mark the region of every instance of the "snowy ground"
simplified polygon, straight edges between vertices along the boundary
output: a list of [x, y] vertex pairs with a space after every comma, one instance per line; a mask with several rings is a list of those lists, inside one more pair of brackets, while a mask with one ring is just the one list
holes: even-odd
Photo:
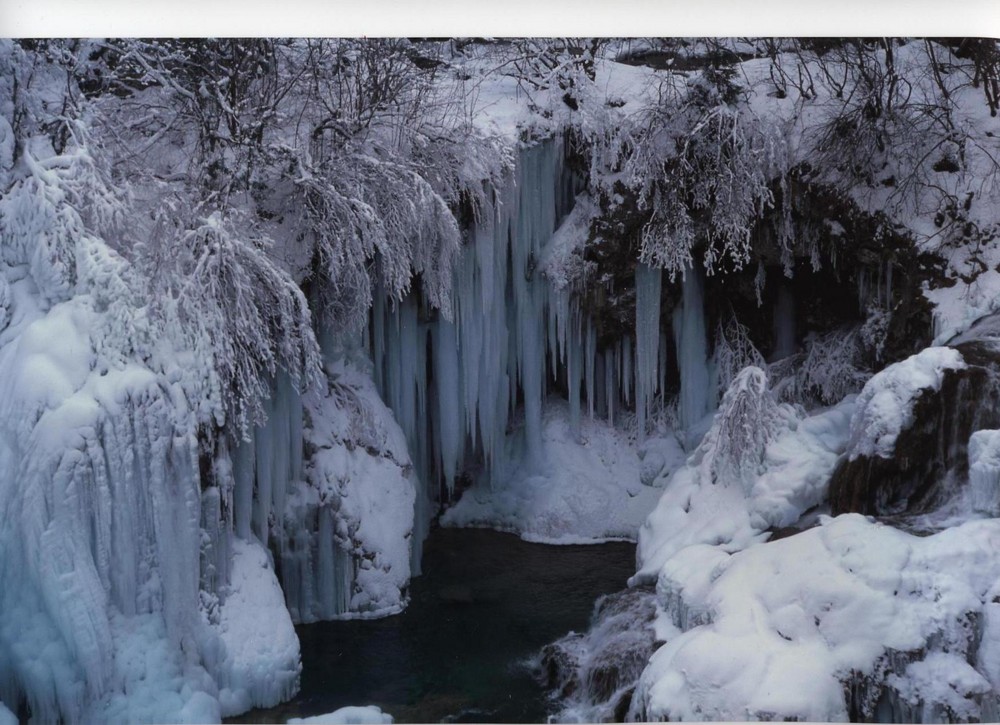
[[563, 401], [549, 399], [543, 415], [543, 462], [538, 470], [527, 464], [518, 444], [518, 435], [509, 436], [507, 443], [512, 473], [492, 491], [487, 483], [477, 484], [463, 494], [457, 503], [441, 516], [442, 525], [460, 527], [488, 527], [517, 533], [525, 540], [554, 544], [590, 543], [611, 540], [635, 540], [639, 527], [653, 508], [662, 492], [659, 488], [643, 484], [643, 468], [656, 467], [655, 475], [646, 471], [645, 478], [650, 481], [681, 466], [685, 456], [679, 444], [671, 437], [653, 439], [644, 444], [642, 460], [627, 434], [599, 420], [583, 419], [579, 437], [570, 428], [568, 405]]

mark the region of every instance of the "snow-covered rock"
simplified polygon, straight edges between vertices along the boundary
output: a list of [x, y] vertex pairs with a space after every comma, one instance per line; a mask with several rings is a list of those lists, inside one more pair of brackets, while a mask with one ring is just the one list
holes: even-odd
[[796, 719], [817, 721], [873, 718], [878, 708], [889, 708], [880, 718], [907, 703], [914, 709], [902, 711], [903, 722], [920, 709], [953, 719], [980, 717], [992, 694], [984, 672], [974, 669], [977, 661], [996, 662], [998, 641], [985, 639], [979, 644], [979, 619], [1000, 569], [993, 553], [1000, 542], [1000, 521], [975, 521], [922, 539], [854, 515], [844, 515], [798, 535], [721, 557], [706, 582], [703, 568], [691, 568], [684, 596], [705, 614], [685, 632], [673, 638], [653, 656], [638, 685], [631, 715], [644, 719]]
[[923, 391], [940, 389], [945, 371], [965, 368], [965, 363], [960, 352], [952, 348], [942, 347], [930, 347], [907, 359], [889, 366], [871, 378], [858, 396], [857, 407], [852, 420], [849, 457], [853, 459], [861, 456], [891, 458], [900, 433], [912, 423], [914, 402]]
[[294, 580], [286, 575], [286, 593], [297, 621], [309, 622], [319, 619], [383, 616], [400, 612], [407, 602], [403, 594], [410, 580], [417, 484], [402, 431], [378, 395], [371, 378], [349, 362], [342, 360], [330, 364], [331, 382], [327, 395], [309, 397], [305, 403], [307, 423], [303, 439], [312, 452], [306, 466], [304, 482], [293, 485], [286, 515], [286, 527], [300, 543], [286, 561], [299, 571]]
[[546, 687], [560, 698], [560, 710], [552, 719], [558, 722], [621, 722], [629, 706], [633, 688], [653, 651], [656, 635], [653, 625], [656, 609], [655, 594], [648, 588], [634, 588], [601, 597], [595, 604], [590, 627], [586, 633], [571, 633], [542, 649], [540, 660], [541, 680]]

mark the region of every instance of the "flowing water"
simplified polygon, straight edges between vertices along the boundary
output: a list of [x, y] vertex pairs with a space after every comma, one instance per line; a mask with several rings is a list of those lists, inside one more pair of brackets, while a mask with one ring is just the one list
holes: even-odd
[[283, 722], [290, 718], [322, 714], [347, 705], [377, 705], [401, 722], [544, 722], [550, 710], [546, 695], [533, 676], [528, 663], [543, 646], [570, 632], [586, 630], [597, 596], [622, 589], [634, 568], [635, 546], [624, 542], [582, 546], [549, 546], [524, 542], [512, 535], [487, 530], [435, 529], [425, 543], [422, 575], [412, 581], [410, 606], [400, 615], [379, 620], [322, 622], [298, 627], [303, 665], [300, 692], [294, 699], [275, 708], [252, 711], [233, 720], [253, 722]]

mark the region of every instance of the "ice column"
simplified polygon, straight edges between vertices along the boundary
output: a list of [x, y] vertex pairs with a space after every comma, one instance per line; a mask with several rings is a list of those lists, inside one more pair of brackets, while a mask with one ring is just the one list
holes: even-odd
[[680, 375], [679, 414], [680, 424], [685, 431], [689, 431], [707, 415], [713, 405], [709, 356], [708, 355], [704, 307], [702, 274], [698, 268], [689, 268], [684, 274], [682, 286], [682, 305], [674, 311], [673, 322]]
[[645, 439], [647, 417], [659, 379], [658, 371], [660, 332], [659, 326], [660, 316], [660, 302], [662, 270], [639, 263], [636, 268], [635, 274], [636, 296], [636, 354], [635, 393], [638, 436], [640, 443]]

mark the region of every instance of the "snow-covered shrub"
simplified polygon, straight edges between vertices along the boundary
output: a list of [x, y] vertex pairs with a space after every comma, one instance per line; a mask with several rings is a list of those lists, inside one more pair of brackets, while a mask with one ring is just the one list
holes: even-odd
[[869, 309], [866, 319], [859, 331], [861, 343], [872, 352], [876, 361], [882, 360], [891, 318], [891, 312], [876, 305], [872, 305]]
[[770, 393], [766, 371], [754, 366], [748, 366], [738, 373], [724, 394], [712, 427], [699, 447], [703, 453], [702, 465], [713, 483], [724, 485], [740, 485], [748, 497], [756, 476], [760, 474], [766, 446], [771, 441], [783, 418], [778, 404]]
[[847, 395], [858, 391], [871, 375], [864, 364], [859, 330], [855, 328], [846, 328], [819, 335], [815, 335], [806, 341], [806, 353], [796, 373], [795, 388], [799, 400], [812, 395], [824, 404], [836, 403]]
[[720, 393], [724, 393], [742, 370], [749, 366], [765, 369], [766, 363], [750, 337], [749, 330], [732, 314], [726, 324], [720, 321], [716, 330], [714, 353]]

